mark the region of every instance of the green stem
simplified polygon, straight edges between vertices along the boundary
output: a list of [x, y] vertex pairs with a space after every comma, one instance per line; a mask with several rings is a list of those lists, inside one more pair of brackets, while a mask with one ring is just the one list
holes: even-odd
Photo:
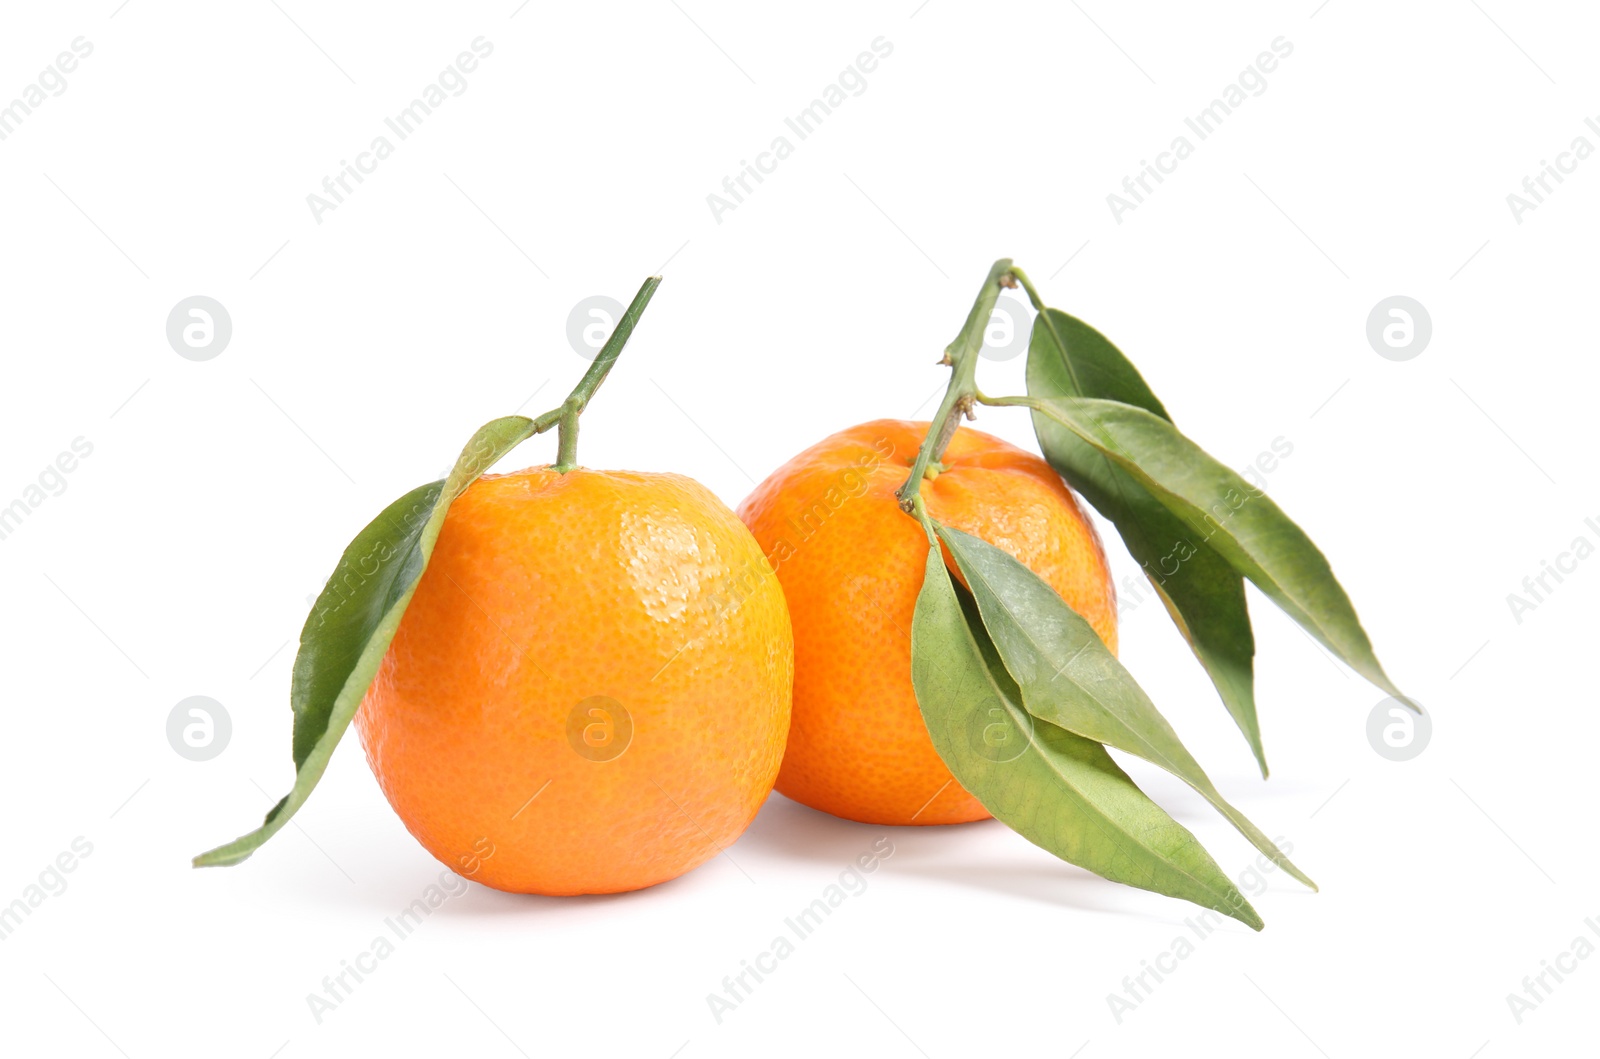
[[534, 422], [534, 433], [542, 433], [554, 426], [559, 426], [558, 456], [553, 470], [565, 474], [576, 466], [579, 417], [616, 362], [642, 314], [661, 282], [659, 275], [646, 279], [596, 358], [562, 405], [538, 417]]
[[565, 413], [559, 422], [557, 461], [552, 467], [559, 473], [566, 473], [576, 467], [577, 449], [577, 439], [579, 423], [577, 413]]
[[1042, 412], [1044, 406], [1042, 402], [1032, 396], [1020, 396], [990, 397], [979, 392], [975, 399], [978, 404], [993, 407], [1023, 407]]
[[[1013, 267], [1010, 273], [1026, 293], [1037, 315], [1035, 327], [1042, 326], [1049, 332], [1058, 349], [1066, 350], [1067, 345], [1036, 288], [1023, 270]], [[1085, 391], [1078, 377], [1075, 359], [1069, 356], [1064, 359], [1066, 369], [1076, 393], [1080, 394]]]
[[1012, 276], [1025, 292], [1036, 312], [1043, 313], [1046, 307], [1041, 297], [1029, 278], [1022, 269], [1013, 266], [1010, 270]]
[[923, 529], [930, 545], [935, 547], [940, 543], [931, 518], [927, 513], [924, 499], [919, 492], [912, 499], [912, 506], [909, 512], [919, 523]]
[[905, 483], [896, 493], [901, 509], [916, 517], [931, 532], [920, 494], [920, 486], [931, 463], [938, 460], [953, 437], [963, 417], [971, 418], [974, 403], [979, 399], [975, 376], [984, 333], [991, 318], [1002, 288], [1017, 285], [1011, 259], [1000, 259], [994, 263], [957, 338], [947, 347], [940, 363], [951, 366], [950, 382]]

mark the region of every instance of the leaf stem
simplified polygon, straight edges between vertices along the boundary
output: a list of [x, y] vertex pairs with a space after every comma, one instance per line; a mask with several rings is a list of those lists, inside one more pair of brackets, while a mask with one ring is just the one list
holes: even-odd
[[1009, 269], [1012, 278], [1016, 281], [1015, 285], [1020, 285], [1027, 295], [1036, 312], [1043, 313], [1046, 307], [1041, 297], [1028, 276], [1021, 268], [1013, 266]]
[[1003, 258], [994, 263], [958, 336], [946, 349], [939, 363], [951, 366], [950, 382], [905, 483], [896, 493], [901, 509], [919, 518], [926, 528], [926, 515], [920, 503], [920, 485], [932, 463], [938, 460], [958, 429], [962, 418], [972, 419], [974, 403], [979, 399], [975, 378], [978, 356], [982, 348], [984, 332], [993, 313], [1002, 287], [1015, 287], [1017, 283], [1011, 259]]
[[617, 360], [642, 314], [661, 282], [661, 277], [653, 276], [646, 279], [590, 367], [562, 404], [534, 420], [534, 433], [542, 433], [554, 426], [559, 426], [558, 456], [553, 470], [565, 474], [576, 466], [579, 418]]
[[1028, 408], [1032, 410], [1042, 410], [1042, 403], [1036, 398], [1029, 396], [1017, 396], [991, 397], [980, 392], [974, 395], [975, 401], [979, 404], [992, 407], [1006, 407], [1011, 406]]
[[[1011, 271], [1013, 277], [1026, 293], [1036, 313], [1035, 327], [1042, 326], [1047, 330], [1058, 349], [1066, 350], [1068, 346], [1043, 300], [1031, 280], [1022, 269], [1013, 267]], [[1071, 357], [1062, 357], [1064, 364], [1076, 393], [1081, 394], [1085, 392], [1078, 375], [1075, 359]]]

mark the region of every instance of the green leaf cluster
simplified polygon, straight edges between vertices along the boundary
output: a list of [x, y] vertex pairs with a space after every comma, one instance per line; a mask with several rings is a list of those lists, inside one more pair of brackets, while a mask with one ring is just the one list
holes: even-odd
[[[918, 700], [933, 742], [958, 782], [1011, 828], [1058, 856], [1106, 877], [1218, 910], [1259, 930], [1262, 920], [1193, 836], [1144, 795], [1106, 752], [1108, 747], [1142, 758], [1185, 780], [1272, 862], [1306, 885], [1316, 887], [1260, 830], [1224, 799], [1154, 705], [1089, 625], [1044, 581], [1002, 550], [929, 518], [912, 482], [902, 499], [930, 533], [928, 564], [913, 623], [912, 673]], [[1151, 581], [1267, 776], [1253, 685], [1254, 640], [1243, 585], [1249, 580], [1329, 650], [1385, 692], [1415, 707], [1387, 678], [1346, 594], [1317, 546], [1263, 491], [1205, 453], [1179, 430], [1134, 365], [1099, 330], [1043, 303], [1025, 275], [1005, 260], [996, 263], [963, 333], [947, 351], [953, 382], [942, 407], [956, 416], [976, 403], [1030, 408], [1042, 452], [1050, 465], [1114, 527]], [[1001, 285], [1025, 287], [1037, 311], [1030, 339], [1026, 397], [988, 398], [975, 388], [970, 331]], [[936, 421], [925, 446], [935, 461], [951, 432]], [[951, 579], [945, 550], [966, 587]]]

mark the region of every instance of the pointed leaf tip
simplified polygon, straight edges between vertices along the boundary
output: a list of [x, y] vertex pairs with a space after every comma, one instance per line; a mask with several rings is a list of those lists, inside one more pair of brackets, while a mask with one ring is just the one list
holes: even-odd
[[1073, 611], [1053, 588], [1005, 551], [969, 534], [935, 523], [936, 532], [950, 551], [970, 589], [985, 629], [992, 639], [1005, 668], [1020, 688], [1022, 705], [1030, 715], [1088, 739], [1139, 756], [1184, 780], [1207, 800], [1261, 852], [1306, 886], [1315, 885], [1262, 831], [1225, 800], [1163, 716], [1086, 620]]
[[536, 431], [534, 421], [518, 415], [492, 421], [474, 433], [446, 479], [415, 488], [384, 509], [350, 542], [302, 628], [291, 688], [294, 719], [293, 754], [297, 774], [290, 793], [274, 805], [259, 828], [191, 859], [194, 867], [230, 866], [242, 862], [288, 822], [320, 780], [336, 746], [350, 724], [392, 640], [426, 566], [451, 503], [500, 458]]
[[937, 546], [930, 548], [912, 627], [912, 677], [919, 705], [934, 745], [958, 783], [982, 802], [995, 817], [1052, 854], [1106, 878], [1184, 900], [1232, 917], [1259, 931], [1263, 925], [1260, 916], [1194, 837], [1139, 790], [1100, 744], [1030, 715], [1014, 682], [1001, 661], [970, 599], [959, 595]]
[[[1055, 470], [1114, 526], [1208, 676], [1255, 758], [1264, 778], [1268, 773], [1254, 695], [1253, 668], [1254, 643], [1242, 576], [1142, 485], [1099, 450], [1037, 410], [1032, 418], [1042, 453]], [[1036, 317], [1030, 339], [1026, 373], [1028, 393], [1034, 398], [1085, 397], [1119, 401], [1170, 422], [1170, 417], [1136, 368], [1108, 338], [1090, 325], [1060, 310], [1047, 308]]]

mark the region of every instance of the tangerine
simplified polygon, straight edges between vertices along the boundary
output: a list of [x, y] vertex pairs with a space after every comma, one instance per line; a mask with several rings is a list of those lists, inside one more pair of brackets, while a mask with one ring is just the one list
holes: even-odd
[[620, 892], [678, 877], [721, 852], [744, 831], [773, 787], [788, 730], [793, 670], [792, 637], [785, 600], [755, 539], [727, 507], [699, 483], [679, 475], [540, 468], [479, 478], [452, 504], [413, 598], [355, 718], [369, 762], [391, 806], [423, 847], [455, 871], [500, 890], [558, 895]]
[[[775, 789], [818, 810], [852, 820], [889, 825], [955, 823], [987, 818], [987, 809], [957, 784], [930, 741], [915, 697], [910, 676], [910, 631], [929, 543], [919, 523], [899, 508], [895, 492], [902, 486], [930, 424], [886, 419], [868, 422], [834, 434], [791, 459], [760, 484], [737, 509], [776, 570], [788, 602], [795, 643], [794, 707], [789, 737]], [[1099, 536], [1068, 486], [1043, 459], [987, 434], [966, 427], [957, 431], [921, 491], [930, 517], [1002, 548], [1045, 580], [1116, 650], [1115, 592]]]

